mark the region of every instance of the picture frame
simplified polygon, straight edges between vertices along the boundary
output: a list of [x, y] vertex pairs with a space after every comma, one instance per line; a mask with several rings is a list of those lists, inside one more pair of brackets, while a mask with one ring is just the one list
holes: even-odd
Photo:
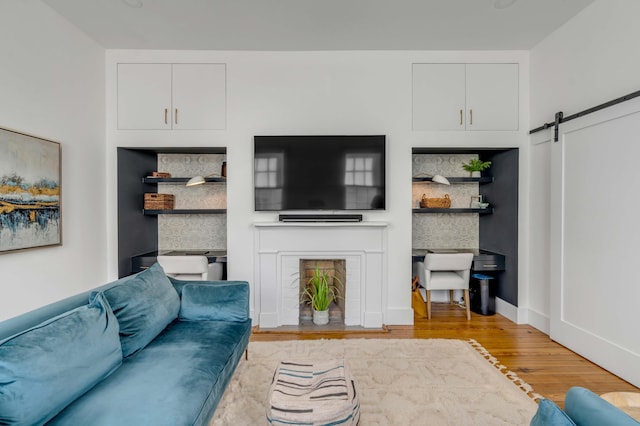
[[61, 152], [61, 143], [9, 129], [0, 128], [0, 255], [22, 250], [62, 245], [62, 216], [61, 201], [62, 197]]

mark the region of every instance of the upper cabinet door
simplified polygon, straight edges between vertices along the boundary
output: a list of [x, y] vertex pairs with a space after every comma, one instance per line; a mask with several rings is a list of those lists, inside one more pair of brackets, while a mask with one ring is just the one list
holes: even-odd
[[465, 130], [465, 64], [413, 64], [413, 130], [430, 130], [434, 131], [457, 130]]
[[173, 64], [173, 107], [172, 111], [173, 121], [173, 129], [226, 129], [226, 64]]
[[519, 85], [518, 72], [518, 64], [466, 64], [466, 96], [467, 118], [467, 130], [518, 130], [519, 116], [519, 102], [518, 89]]
[[193, 130], [222, 129], [226, 128], [226, 64], [118, 64], [118, 86], [117, 90], [118, 100], [118, 129], [152, 130], [173, 129], [189, 129]]
[[117, 110], [118, 120], [118, 129], [171, 129], [171, 64], [118, 64]]
[[413, 64], [413, 86], [412, 90], [413, 118], [413, 130], [441, 131], [462, 130], [518, 130], [519, 114], [519, 101], [518, 64]]

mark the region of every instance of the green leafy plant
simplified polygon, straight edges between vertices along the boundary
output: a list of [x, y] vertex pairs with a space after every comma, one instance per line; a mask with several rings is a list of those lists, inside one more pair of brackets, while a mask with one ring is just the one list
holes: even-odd
[[334, 283], [337, 282], [342, 285], [340, 279], [334, 276], [330, 275], [325, 271], [321, 271], [317, 263], [313, 275], [309, 280], [302, 294], [302, 299], [310, 305], [315, 311], [323, 311], [327, 310], [333, 301], [340, 297], [340, 292], [338, 288]]
[[491, 165], [491, 161], [483, 161], [479, 159], [472, 159], [467, 163], [463, 163], [462, 168], [463, 166], [463, 169], [469, 172], [482, 171], [490, 167]]

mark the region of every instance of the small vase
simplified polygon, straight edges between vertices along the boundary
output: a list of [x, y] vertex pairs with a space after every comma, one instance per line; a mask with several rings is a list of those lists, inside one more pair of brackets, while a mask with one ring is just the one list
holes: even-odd
[[313, 323], [317, 325], [324, 325], [328, 324], [329, 320], [329, 311], [328, 309], [323, 311], [318, 311], [314, 309], [313, 312]]
[[474, 171], [470, 173], [472, 178], [477, 178], [481, 177], [481, 171]]

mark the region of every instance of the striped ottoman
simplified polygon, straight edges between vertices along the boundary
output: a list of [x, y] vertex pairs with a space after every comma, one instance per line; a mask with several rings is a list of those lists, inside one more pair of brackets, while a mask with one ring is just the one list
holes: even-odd
[[357, 425], [359, 418], [359, 402], [354, 381], [343, 360], [333, 360], [309, 364], [293, 362], [281, 362], [275, 371], [272, 383], [269, 390], [266, 411], [266, 415], [269, 425], [311, 425], [315, 426], [326, 425]]

